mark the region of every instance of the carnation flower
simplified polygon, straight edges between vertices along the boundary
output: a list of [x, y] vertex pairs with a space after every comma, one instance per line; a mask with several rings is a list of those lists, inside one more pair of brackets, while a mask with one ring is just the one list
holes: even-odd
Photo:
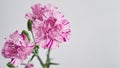
[[59, 43], [66, 42], [69, 38], [71, 30], [70, 31], [70, 26], [69, 22], [65, 19], [64, 15], [59, 11], [57, 7], [53, 6], [50, 4], [45, 5], [43, 6], [39, 4], [36, 4], [33, 6], [32, 7], [33, 14], [29, 13], [26, 14], [26, 18], [29, 19], [31, 19], [33, 22], [32, 26], [32, 30], [35, 36], [36, 43], [41, 45], [42, 47], [46, 49], [46, 48], [50, 49], [48, 48], [55, 48], [59, 46]]
[[30, 56], [31, 51], [32, 53], [33, 47], [33, 43], [28, 41], [27, 37], [23, 34], [19, 34], [18, 31], [16, 31], [8, 37], [10, 38], [8, 39], [6, 39], [6, 41], [2, 50], [2, 55], [6, 58], [10, 58], [11, 60], [11, 64], [15, 65], [13, 66], [18, 66], [20, 64], [26, 59], [29, 54]]

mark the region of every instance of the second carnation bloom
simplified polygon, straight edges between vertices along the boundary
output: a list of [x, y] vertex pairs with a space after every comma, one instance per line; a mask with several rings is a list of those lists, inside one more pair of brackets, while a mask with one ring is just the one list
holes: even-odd
[[70, 35], [71, 29], [70, 31], [70, 26], [69, 22], [65, 19], [64, 15], [59, 11], [57, 7], [50, 4], [44, 5], [38, 4], [33, 5], [31, 8], [32, 8], [32, 12], [34, 13], [28, 13], [26, 14], [26, 18], [32, 20], [33, 22], [32, 26], [32, 30], [35, 36], [35, 39], [36, 43], [45, 49], [49, 49], [50, 47], [50, 49], [54, 48], [59, 47], [59, 43], [60, 43], [68, 41]]

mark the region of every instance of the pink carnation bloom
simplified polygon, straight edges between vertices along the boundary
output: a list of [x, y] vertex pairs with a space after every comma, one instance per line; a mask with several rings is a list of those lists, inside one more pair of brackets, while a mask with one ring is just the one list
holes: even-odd
[[34, 68], [34, 65], [32, 64], [28, 64], [24, 67], [27, 68]]
[[55, 48], [59, 46], [59, 43], [64, 42], [66, 42], [69, 38], [71, 30], [70, 31], [70, 26], [69, 22], [65, 19], [63, 14], [59, 11], [58, 12], [58, 8], [54, 6], [53, 6], [50, 4], [44, 5], [46, 6], [42, 6], [39, 4], [37, 4], [33, 6], [32, 7], [33, 14], [28, 13], [27, 15], [26, 13], [26, 18], [29, 19], [33, 20], [32, 31], [34, 32], [36, 43], [41, 45], [42, 47], [46, 49], [47, 48]]
[[30, 56], [31, 51], [32, 53], [33, 47], [33, 43], [28, 41], [27, 37], [23, 34], [19, 34], [17, 30], [16, 32], [15, 32], [9, 36], [10, 38], [6, 40], [6, 41], [2, 50], [2, 55], [6, 58], [10, 58], [11, 60], [11, 64], [15, 65], [13, 66], [18, 66], [20, 64], [26, 59], [29, 54]]

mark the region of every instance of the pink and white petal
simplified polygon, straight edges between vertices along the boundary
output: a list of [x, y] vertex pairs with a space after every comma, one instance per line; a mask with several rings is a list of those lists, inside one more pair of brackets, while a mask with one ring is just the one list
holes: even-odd
[[16, 40], [14, 41], [18, 40], [19, 34], [17, 30], [15, 32], [9, 36], [11, 40]]
[[46, 49], [47, 47], [48, 49], [48, 45], [49, 46], [51, 42], [50, 39], [43, 39], [40, 43], [41, 46], [42, 44], [42, 48]]
[[55, 40], [54, 39], [52, 44], [51, 49], [55, 49], [59, 47], [59, 42]]
[[28, 12], [25, 16], [26, 20], [27, 19], [33, 20], [33, 14], [29, 13]]
[[45, 49], [54, 49], [58, 47], [59, 47], [59, 45], [58, 41], [50, 39], [48, 39], [50, 40], [46, 42], [48, 43], [45, 43], [42, 47]]
[[22, 59], [14, 58], [10, 60], [12, 61], [10, 63], [14, 65], [15, 66], [21, 65], [20, 64], [24, 61]]

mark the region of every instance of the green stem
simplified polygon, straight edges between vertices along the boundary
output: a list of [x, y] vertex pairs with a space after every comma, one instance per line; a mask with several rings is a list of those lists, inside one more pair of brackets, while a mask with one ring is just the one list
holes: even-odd
[[34, 35], [32, 31], [31, 32], [33, 39], [33, 40], [36, 46], [36, 43]]
[[47, 59], [51, 58], [50, 57], [50, 49], [48, 49]]
[[36, 56], [42, 66], [44, 66], [44, 64], [40, 57], [41, 56], [36, 55], [38, 56]]
[[[36, 49], [34, 49], [35, 51], [34, 55], [33, 55], [30, 60], [31, 62], [34, 57], [35, 56], [36, 56], [40, 63], [43, 68], [50, 68], [51, 59], [50, 58], [50, 47], [47, 52], [47, 57], [45, 65], [38, 54], [38, 48], [36, 52]], [[36, 43], [34, 35], [32, 31], [31, 30], [32, 37], [35, 44], [35, 48], [36, 47]]]
[[47, 52], [47, 56], [46, 65], [47, 68], [50, 68], [51, 59], [50, 58], [50, 50], [51, 52], [50, 47]]
[[[32, 61], [32, 59], [36, 56], [38, 59], [42, 67], [44, 67], [44, 63], [43, 62], [38, 54], [38, 50], [39, 49], [36, 44], [35, 38], [33, 32], [31, 30], [32, 37], [35, 44], [33, 45], [35, 45], [34, 48], [33, 56], [31, 57], [30, 61]], [[37, 50], [36, 47], [38, 48]]]
[[[33, 40], [35, 44], [33, 45], [37, 45], [36, 44], [33, 32], [31, 31], [30, 31], [32, 35]], [[34, 53], [28, 62], [28, 63], [32, 61], [35, 56], [35, 53]]]
[[32, 56], [28, 62], [28, 63], [32, 61], [35, 56], [36, 55], [32, 55]]

